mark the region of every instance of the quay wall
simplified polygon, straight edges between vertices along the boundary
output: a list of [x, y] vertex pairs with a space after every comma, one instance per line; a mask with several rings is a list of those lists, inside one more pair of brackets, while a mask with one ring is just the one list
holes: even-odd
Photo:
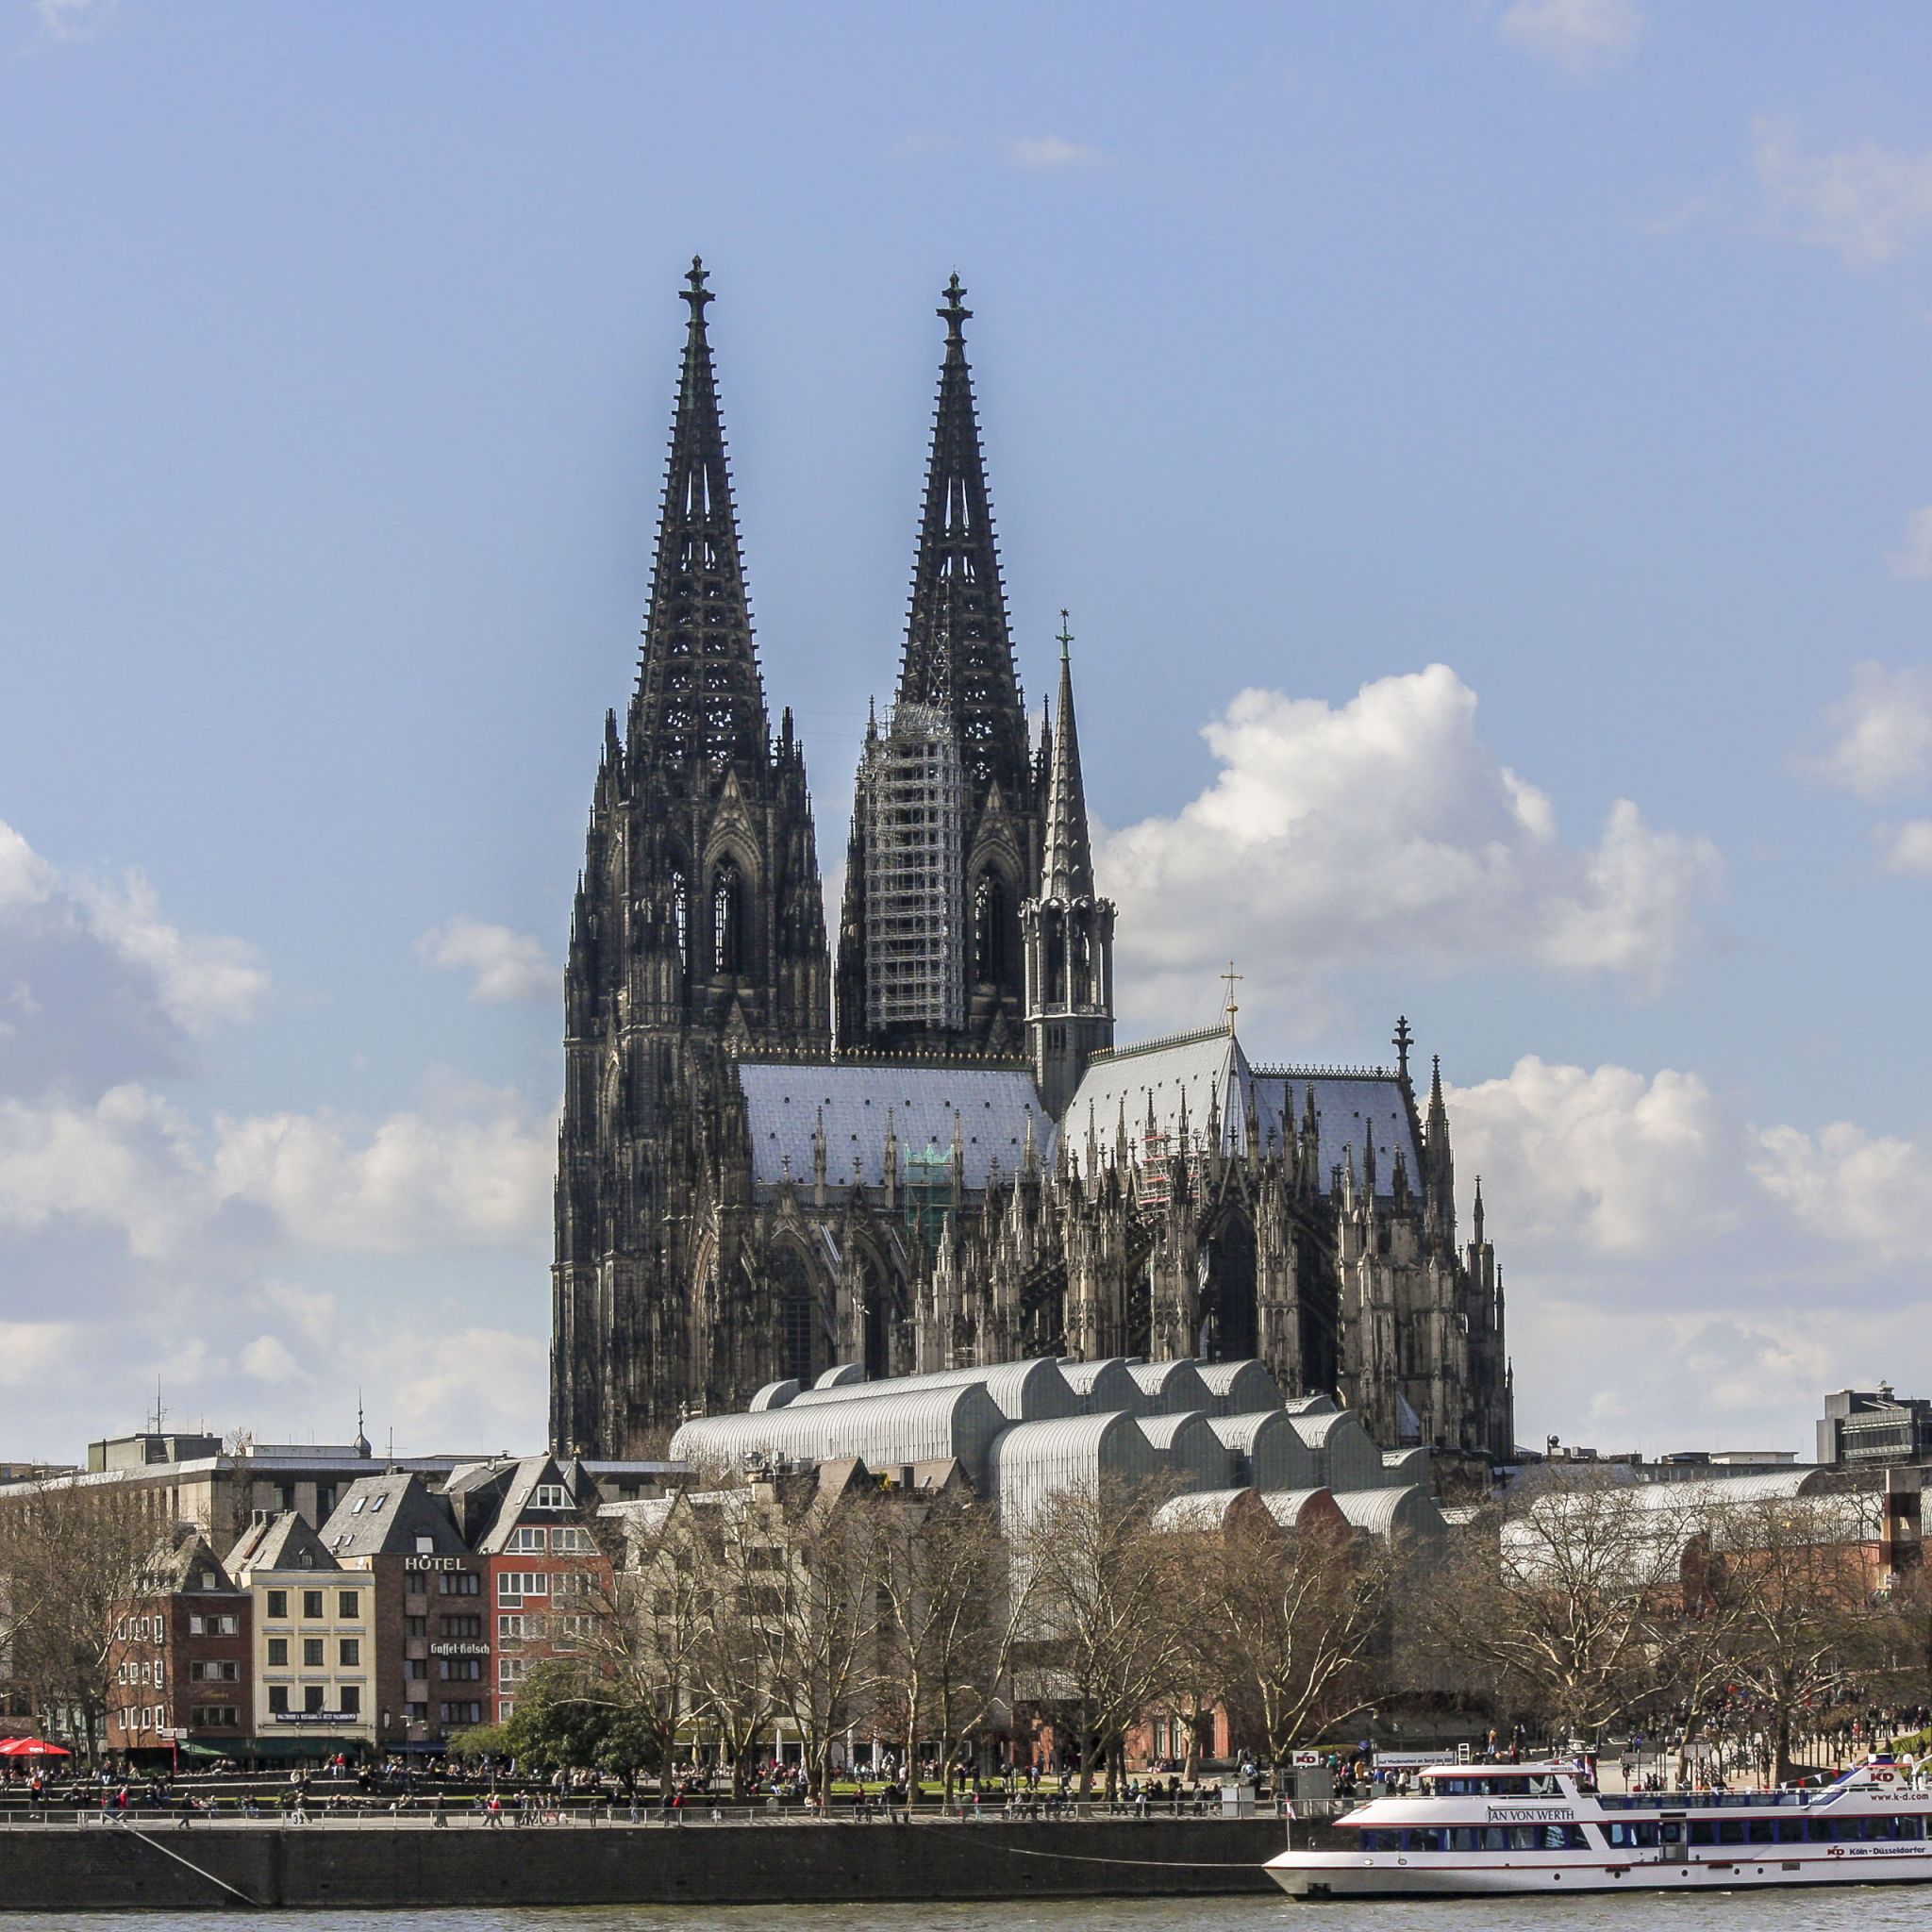
[[[15, 1828], [0, 1834], [0, 1910], [208, 1909], [247, 1905], [304, 1909], [571, 1905], [729, 1905], [1268, 1893], [1274, 1888], [1259, 1867], [1285, 1844], [1281, 1821], [1259, 1818], [1085, 1822], [619, 1825], [485, 1829], [465, 1819], [439, 1831], [425, 1824], [274, 1826]], [[1311, 1826], [1295, 1826], [1296, 1842], [1308, 1842]]]

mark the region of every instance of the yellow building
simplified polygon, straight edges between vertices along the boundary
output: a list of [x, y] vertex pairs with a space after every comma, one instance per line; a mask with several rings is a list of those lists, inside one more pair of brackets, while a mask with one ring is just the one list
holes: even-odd
[[253, 1522], [230, 1556], [227, 1567], [253, 1596], [254, 1746], [261, 1755], [324, 1756], [375, 1745], [375, 1591], [369, 1574], [344, 1570], [307, 1522], [292, 1510]]

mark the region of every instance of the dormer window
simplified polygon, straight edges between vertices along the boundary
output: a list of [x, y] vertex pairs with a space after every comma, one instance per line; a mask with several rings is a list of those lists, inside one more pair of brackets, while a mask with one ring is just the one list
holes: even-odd
[[372, 1514], [379, 1512], [385, 1507], [389, 1498], [386, 1493], [379, 1493], [372, 1500], [371, 1510]]
[[368, 1500], [366, 1497], [358, 1497], [353, 1505], [351, 1513], [360, 1513], [364, 1508]]
[[573, 1507], [568, 1490], [560, 1484], [541, 1484], [536, 1487], [533, 1497], [533, 1507], [543, 1509], [564, 1509]]

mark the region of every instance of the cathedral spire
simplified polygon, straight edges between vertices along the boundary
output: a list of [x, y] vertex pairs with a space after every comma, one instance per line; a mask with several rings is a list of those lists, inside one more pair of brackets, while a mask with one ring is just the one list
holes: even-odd
[[975, 808], [996, 783], [1011, 810], [1025, 797], [1028, 786], [1027, 725], [1013, 658], [972, 383], [964, 350], [965, 291], [955, 273], [938, 312], [947, 329], [911, 595], [909, 621], [898, 692], [900, 700], [941, 706], [951, 713], [958, 733]]
[[1070, 658], [1069, 612], [1061, 609], [1058, 727], [1052, 739], [1050, 770], [1044, 813], [1041, 896], [1067, 902], [1094, 895], [1091, 851], [1075, 721]]
[[769, 728], [751, 623], [714, 370], [704, 314], [712, 297], [700, 258], [694, 257], [682, 295], [690, 308], [638, 685], [630, 715], [630, 755], [646, 765], [747, 767], [765, 758]]

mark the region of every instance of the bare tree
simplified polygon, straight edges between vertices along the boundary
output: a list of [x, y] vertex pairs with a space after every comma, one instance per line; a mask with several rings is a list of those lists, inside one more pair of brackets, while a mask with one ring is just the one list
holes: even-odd
[[[881, 1584], [887, 1614], [880, 1626], [880, 1691], [895, 1717], [908, 1767], [914, 1767], [922, 1740], [937, 1742], [943, 1782], [941, 1803], [951, 1803], [958, 1756], [964, 1740], [983, 1724], [1001, 1695], [1028, 1602], [1028, 1584], [1008, 1561], [1008, 1547], [990, 1507], [969, 1497], [943, 1493], [922, 1509], [899, 1504], [882, 1550]], [[909, 1795], [917, 1803], [917, 1769], [909, 1769]]]
[[1374, 1666], [1385, 1649], [1397, 1552], [1388, 1543], [1360, 1537], [1344, 1523], [1318, 1524], [1286, 1534], [1264, 1509], [1236, 1511], [1220, 1529], [1185, 1538], [1175, 1597], [1214, 1662], [1214, 1674], [1227, 1695], [1253, 1707], [1277, 1776], [1298, 1744], [1366, 1707], [1378, 1693]]
[[878, 1672], [888, 1506], [875, 1491], [853, 1489], [830, 1496], [816, 1489], [802, 1501], [774, 1496], [749, 1513], [771, 1558], [767, 1574], [779, 1601], [756, 1623], [762, 1648], [759, 1661], [774, 1702], [800, 1736], [811, 1789], [822, 1809], [830, 1802], [833, 1742], [866, 1712]]
[[146, 1590], [147, 1578], [162, 1553], [161, 1541], [171, 1526], [157, 1514], [159, 1492], [118, 1484], [89, 1486], [58, 1479], [16, 1489], [0, 1505], [0, 1570], [7, 1620], [4, 1635], [14, 1678], [24, 1685], [42, 1719], [64, 1723], [91, 1757], [98, 1757], [110, 1694], [110, 1664], [116, 1621]]
[[694, 1504], [692, 1558], [694, 1566], [693, 1641], [688, 1656], [695, 1714], [714, 1733], [731, 1767], [734, 1798], [745, 1797], [758, 1746], [769, 1734], [778, 1707], [767, 1662], [777, 1641], [773, 1628], [786, 1614], [786, 1595], [780, 1559], [767, 1530], [768, 1507], [750, 1488], [708, 1494]]
[[1677, 1582], [1684, 1534], [1672, 1510], [1658, 1507], [1639, 1486], [1592, 1477], [1549, 1485], [1519, 1502], [1485, 1511], [1451, 1538], [1432, 1584], [1413, 1607], [1421, 1641], [1434, 1643], [1505, 1697], [1518, 1698], [1554, 1727], [1589, 1735], [1616, 1721], [1646, 1691], [1653, 1677], [1657, 1603]]
[[1120, 1745], [1126, 1730], [1156, 1697], [1174, 1688], [1182, 1649], [1168, 1584], [1172, 1574], [1170, 1539], [1152, 1526], [1153, 1495], [1105, 1480], [1098, 1487], [1068, 1489], [1049, 1496], [1021, 1533], [1020, 1562], [1029, 1588], [1027, 1662], [1041, 1701], [1055, 1701], [1067, 1711], [1080, 1746], [1080, 1796], [1091, 1796], [1095, 1760], [1106, 1754], [1109, 1791], [1117, 1790]]

